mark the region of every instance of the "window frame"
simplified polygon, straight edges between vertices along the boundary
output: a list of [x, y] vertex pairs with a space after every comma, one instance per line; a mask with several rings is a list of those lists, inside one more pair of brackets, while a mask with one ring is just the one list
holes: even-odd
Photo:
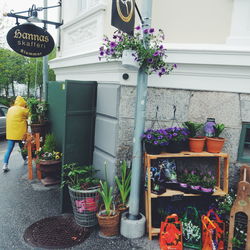
[[250, 155], [248, 156], [243, 156], [245, 140], [246, 138], [246, 133], [247, 129], [250, 129], [250, 123], [243, 123], [242, 125], [242, 129], [241, 131], [239, 144], [238, 151], [238, 159], [236, 159], [240, 162], [241, 162], [245, 163], [250, 162]]

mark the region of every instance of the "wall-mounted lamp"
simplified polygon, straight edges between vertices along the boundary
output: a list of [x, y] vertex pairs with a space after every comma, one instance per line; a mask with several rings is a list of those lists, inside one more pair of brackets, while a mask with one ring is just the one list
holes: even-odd
[[[57, 28], [63, 24], [63, 22], [59, 23], [41, 19], [38, 18], [38, 11], [41, 11], [45, 9], [53, 8], [57, 7], [61, 7], [61, 1], [57, 4], [59, 5], [44, 7], [35, 7], [37, 6], [33, 4], [31, 8], [29, 10], [25, 11], [17, 12], [13, 13], [13, 12], [2, 14], [5, 16], [12, 17], [16, 18], [16, 24], [19, 25], [18, 19], [24, 19], [28, 21], [28, 22], [43, 23], [44, 23], [44, 28], [46, 27], [46, 23], [47, 24], [55, 25], [56, 27]], [[28, 13], [28, 16], [27, 16], [18, 15], [23, 13]]]

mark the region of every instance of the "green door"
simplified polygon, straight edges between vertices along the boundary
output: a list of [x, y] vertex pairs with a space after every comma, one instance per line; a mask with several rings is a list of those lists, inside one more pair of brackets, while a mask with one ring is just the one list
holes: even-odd
[[[96, 110], [96, 97], [97, 83], [88, 81], [74, 81], [68, 80], [64, 82], [48, 82], [48, 89], [49, 117], [51, 123], [51, 131], [55, 134], [58, 144], [58, 148], [63, 152], [63, 164], [71, 163], [75, 162], [82, 165], [88, 165], [92, 164], [94, 143], [95, 114]], [[62, 211], [63, 213], [71, 211], [70, 201], [67, 188], [62, 189]]]

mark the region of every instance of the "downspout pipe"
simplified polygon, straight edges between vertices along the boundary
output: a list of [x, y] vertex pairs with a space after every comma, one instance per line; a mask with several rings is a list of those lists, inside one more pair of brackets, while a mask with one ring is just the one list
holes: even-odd
[[[141, 172], [142, 168], [141, 166], [142, 162], [142, 153], [141, 136], [144, 132], [145, 120], [146, 106], [147, 90], [148, 80], [148, 76], [145, 72], [145, 67], [141, 66], [139, 69], [137, 78], [136, 99], [136, 105], [134, 130], [133, 143], [132, 167], [131, 188], [129, 203], [129, 209], [128, 220], [138, 220], [140, 216], [139, 213], [140, 189]], [[144, 0], [142, 6], [142, 31], [151, 27], [152, 0]], [[147, 34], [143, 34], [143, 42], [146, 49], [148, 45], [146, 41]]]

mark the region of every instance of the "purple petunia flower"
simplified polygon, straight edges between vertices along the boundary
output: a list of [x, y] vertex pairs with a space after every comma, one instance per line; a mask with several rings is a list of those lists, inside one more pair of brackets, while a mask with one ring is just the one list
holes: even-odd
[[163, 68], [161, 68], [161, 72], [164, 73], [166, 72], [166, 70], [163, 66]]
[[140, 26], [136, 26], [135, 28], [136, 30], [140, 30], [142, 28]]
[[175, 64], [172, 66], [175, 68], [177, 68], [177, 65]]
[[116, 43], [112, 41], [110, 44], [111, 48], [113, 48], [117, 46], [117, 43]]
[[149, 58], [147, 59], [148, 63], [152, 63], [153, 61], [153, 59], [151, 58]]
[[158, 141], [154, 141], [154, 144], [157, 145], [158, 143]]
[[150, 28], [149, 31], [149, 33], [154, 33], [154, 28]]
[[157, 51], [152, 55], [154, 56], [158, 56], [159, 55], [159, 51]]
[[159, 49], [161, 50], [165, 47], [163, 45], [160, 45]]
[[152, 137], [152, 135], [148, 134], [147, 137], [147, 139], [151, 139]]
[[148, 29], [146, 29], [144, 30], [143, 31], [144, 34], [148, 34]]
[[104, 56], [104, 51], [100, 51], [100, 56]]

